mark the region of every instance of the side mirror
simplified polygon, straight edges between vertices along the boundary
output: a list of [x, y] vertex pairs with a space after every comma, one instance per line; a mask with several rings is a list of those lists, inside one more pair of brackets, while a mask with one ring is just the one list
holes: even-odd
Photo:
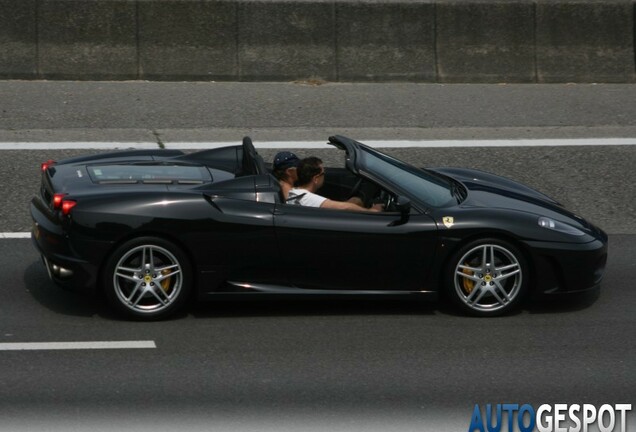
[[409, 198], [402, 196], [398, 196], [395, 202], [395, 208], [400, 214], [400, 219], [391, 223], [390, 226], [396, 226], [405, 224], [409, 218], [411, 207], [411, 201]]
[[402, 217], [403, 218], [407, 217], [410, 212], [411, 208], [411, 201], [409, 198], [402, 196], [398, 196], [396, 200], [395, 206], [397, 211], [401, 213]]

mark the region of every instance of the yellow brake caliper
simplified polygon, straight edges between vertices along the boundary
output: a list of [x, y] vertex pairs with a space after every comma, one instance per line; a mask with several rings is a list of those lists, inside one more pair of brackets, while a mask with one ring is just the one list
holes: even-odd
[[[467, 294], [471, 294], [473, 290], [475, 285], [474, 281], [467, 278], [463, 278], [462, 282], [464, 290]], [[463, 269], [462, 272], [467, 275], [471, 276], [475, 275], [473, 274], [475, 273], [467, 269]], [[470, 266], [470, 264], [468, 263], [464, 263], [465, 266]]]
[[[171, 277], [167, 277], [167, 278], [162, 280], [160, 283], [162, 288], [166, 293], [168, 292], [170, 287]], [[165, 276], [171, 273], [169, 269], [165, 269], [163, 270], [162, 271], [162, 275]]]

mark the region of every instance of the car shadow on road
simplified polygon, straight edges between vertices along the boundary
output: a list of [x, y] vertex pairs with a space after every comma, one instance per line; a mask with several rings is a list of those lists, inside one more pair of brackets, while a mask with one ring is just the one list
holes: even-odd
[[581, 293], [565, 295], [558, 297], [553, 297], [543, 298], [539, 297], [529, 299], [526, 306], [526, 310], [531, 314], [546, 314], [561, 313], [578, 312], [592, 307], [599, 300], [601, 293], [600, 289], [587, 293]]
[[262, 297], [257, 299], [243, 300], [226, 299], [193, 305], [190, 309], [190, 313], [194, 318], [235, 317], [250, 317], [279, 316], [283, 317], [298, 316], [328, 316], [391, 315], [434, 315], [439, 311], [436, 303], [414, 300], [384, 299], [326, 298], [320, 297], [271, 299]]
[[44, 307], [55, 313], [72, 316], [89, 317], [96, 315], [104, 315], [104, 307], [99, 304], [97, 297], [89, 293], [75, 292], [63, 289], [50, 280], [48, 276], [45, 268], [40, 261], [35, 261], [26, 268], [23, 279], [25, 288], [32, 298]]
[[[582, 311], [593, 306], [599, 298], [599, 291], [590, 293], [557, 297], [533, 296], [527, 297], [519, 307], [501, 316], [509, 317], [526, 314], [564, 314]], [[458, 317], [469, 317], [467, 314], [452, 305], [448, 299], [442, 299], [438, 305], [438, 309], [441, 314]]]

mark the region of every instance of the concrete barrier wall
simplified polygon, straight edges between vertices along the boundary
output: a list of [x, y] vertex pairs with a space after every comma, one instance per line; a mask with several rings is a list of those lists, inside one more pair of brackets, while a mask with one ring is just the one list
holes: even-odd
[[495, 82], [636, 82], [635, 26], [636, 0], [296, 0], [292, 1], [270, 0], [0, 0], [0, 78], [28, 79], [285, 81], [311, 79], [332, 81]]

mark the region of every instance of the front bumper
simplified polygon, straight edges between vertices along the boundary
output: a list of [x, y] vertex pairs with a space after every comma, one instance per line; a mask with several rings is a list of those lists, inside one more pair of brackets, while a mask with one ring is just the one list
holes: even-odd
[[527, 242], [528, 247], [532, 254], [532, 260], [534, 264], [533, 275], [538, 293], [554, 296], [559, 295], [592, 293], [599, 290], [606, 266], [608, 254], [608, 244], [607, 237], [603, 232], [597, 240], [583, 244], [536, 242]]

